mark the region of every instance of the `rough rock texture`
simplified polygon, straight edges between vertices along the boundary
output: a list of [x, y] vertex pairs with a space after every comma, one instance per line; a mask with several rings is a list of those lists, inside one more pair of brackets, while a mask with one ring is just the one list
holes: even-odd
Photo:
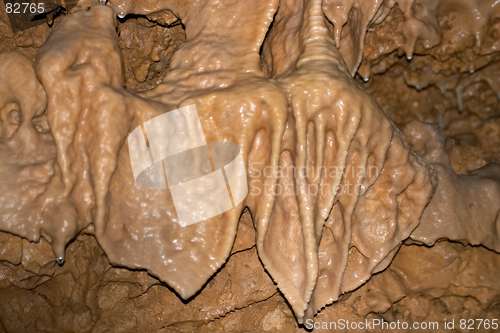
[[[428, 6], [425, 1], [388, 1], [383, 19], [373, 23], [368, 31], [365, 40], [364, 56], [357, 77], [369, 81], [357, 80], [371, 96], [372, 95], [388, 116], [401, 128], [412, 119], [438, 124], [454, 142], [446, 149], [450, 155], [451, 164], [457, 173], [463, 174], [478, 168], [487, 162], [497, 160], [500, 153], [498, 87], [498, 76], [499, 10], [498, 3], [491, 1], [443, 1], [431, 1], [432, 6]], [[409, 22], [418, 23], [414, 30], [417, 40], [405, 38]], [[410, 62], [403, 56], [408, 49], [415, 50]], [[398, 93], [393, 93], [396, 86]]]
[[[358, 296], [352, 305], [358, 315], [362, 317], [371, 316], [382, 318], [391, 322], [401, 321], [412, 322], [439, 322], [441, 327], [430, 331], [439, 332], [445, 331], [443, 324], [445, 320], [449, 322], [455, 319], [455, 331], [468, 331], [459, 325], [461, 319], [494, 319], [500, 316], [498, 282], [499, 255], [482, 247], [473, 247], [446, 241], [439, 241], [432, 247], [413, 245], [409, 246], [403, 245], [394, 260], [386, 271], [376, 275], [365, 285], [354, 293], [351, 298]], [[477, 329], [477, 324], [475, 330], [485, 332], [495, 332], [495, 329]]]
[[465, 244], [480, 245], [500, 253], [500, 187], [500, 164], [496, 163], [487, 164], [465, 175], [456, 175], [449, 163], [449, 158], [445, 152], [446, 142], [446, 136], [437, 126], [414, 121], [407, 124], [404, 132], [410, 144], [415, 151], [433, 165], [439, 176], [438, 188], [431, 201], [424, 211], [420, 225], [412, 232], [411, 239], [432, 246], [437, 240], [444, 239], [461, 242]]
[[[472, 318], [499, 318], [498, 254], [475, 244], [499, 251], [499, 172], [496, 164], [482, 165], [499, 158], [499, 139], [495, 44], [486, 36], [494, 24], [495, 3], [402, 1], [268, 1], [254, 2], [108, 1], [113, 10], [84, 0], [66, 18], [58, 19], [48, 40], [49, 27], [41, 26], [14, 35], [2, 27], [3, 51], [17, 50], [36, 60], [35, 65], [17, 53], [0, 53], [1, 151], [0, 167], [2, 188], [0, 229], [40, 242], [36, 244], [7, 233], [0, 233], [0, 329], [9, 332], [51, 331], [116, 332], [303, 331], [302, 318], [319, 321], [374, 319], [417, 321]], [[156, 115], [195, 103], [207, 140], [239, 143], [247, 165], [249, 195], [242, 205], [216, 218], [184, 228], [179, 227], [169, 192], [140, 189], [133, 182], [126, 137], [130, 131]], [[404, 137], [385, 116], [374, 100], [403, 131], [417, 156], [411, 152]], [[348, 73], [355, 74], [360, 63], [358, 74], [369, 82], [357, 81], [374, 99], [362, 91]], [[477, 14], [476, 22], [459, 25], [470, 10]], [[413, 119], [431, 121], [445, 131], [419, 122], [406, 124]], [[23, 34], [34, 40], [26, 45], [15, 40]], [[467, 47], [471, 36], [474, 40], [472, 52]], [[116, 265], [149, 270], [130, 270]]]

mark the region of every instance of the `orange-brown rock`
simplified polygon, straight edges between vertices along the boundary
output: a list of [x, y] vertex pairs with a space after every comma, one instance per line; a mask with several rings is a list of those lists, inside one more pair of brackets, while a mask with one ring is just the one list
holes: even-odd
[[[25, 53], [0, 52], [0, 185], [0, 231], [0, 263], [0, 332], [247, 332], [302, 332], [315, 321], [317, 330], [339, 319], [353, 321], [376, 320], [419, 322], [482, 318], [491, 320], [498, 317], [497, 259], [499, 248], [499, 172], [498, 80], [496, 3], [489, 1], [410, 1], [264, 0], [256, 2], [211, 1], [144, 1], [110, 0], [105, 7], [92, 0], [83, 0], [67, 15], [45, 25], [12, 35], [5, 14], [0, 14], [0, 50]], [[250, 191], [245, 201], [226, 213], [194, 225], [181, 227], [169, 190], [148, 190], [136, 186], [130, 163], [127, 135], [146, 121], [186, 105], [195, 105], [208, 142], [232, 142], [241, 147]], [[436, 126], [410, 120], [433, 122]], [[405, 137], [391, 122], [403, 129]]]

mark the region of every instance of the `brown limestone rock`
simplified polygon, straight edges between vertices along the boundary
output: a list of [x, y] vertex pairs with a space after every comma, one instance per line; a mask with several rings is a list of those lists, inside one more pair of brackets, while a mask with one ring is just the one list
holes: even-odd
[[414, 150], [432, 164], [439, 177], [438, 187], [428, 206], [424, 210], [420, 224], [412, 234], [411, 239], [431, 246], [438, 240], [447, 239], [473, 245], [481, 245], [500, 253], [500, 166], [496, 163], [491, 163], [464, 175], [456, 175], [449, 163], [449, 159], [445, 152], [446, 142], [446, 136], [435, 126], [414, 121], [408, 124], [405, 129], [405, 134]]

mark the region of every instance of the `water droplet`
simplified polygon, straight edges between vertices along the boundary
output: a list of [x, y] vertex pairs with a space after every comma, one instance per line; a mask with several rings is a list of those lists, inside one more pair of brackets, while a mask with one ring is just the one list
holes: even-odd
[[56, 260], [56, 261], [59, 265], [63, 265], [64, 261], [64, 258], [62, 257], [58, 257]]
[[126, 13], [124, 12], [120, 12], [118, 15], [119, 18], [123, 19], [126, 15]]

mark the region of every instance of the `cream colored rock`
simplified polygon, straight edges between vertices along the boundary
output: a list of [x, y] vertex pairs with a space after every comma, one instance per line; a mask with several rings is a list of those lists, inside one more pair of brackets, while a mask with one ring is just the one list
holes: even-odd
[[457, 175], [450, 166], [448, 157], [445, 151], [447, 137], [435, 126], [418, 122], [410, 122], [405, 129], [405, 134], [413, 149], [433, 165], [439, 177], [438, 187], [428, 206], [424, 210], [420, 224], [411, 235], [411, 239], [431, 246], [438, 240], [447, 239], [473, 245], [481, 245], [500, 253], [500, 165], [493, 163], [487, 164], [476, 170], [464, 175]]
[[[328, 29], [321, 1], [287, 2], [278, 10], [278, 0], [257, 2], [144, 2], [110, 2], [121, 16], [131, 13], [143, 14], [168, 9], [181, 19], [186, 28], [186, 41], [174, 54], [168, 75], [156, 88], [136, 94], [125, 90], [116, 30], [115, 12], [109, 7], [97, 5], [70, 15], [57, 26], [37, 56], [36, 70], [48, 97], [47, 116], [57, 149], [56, 174], [38, 201], [46, 204], [44, 223], [50, 223], [43, 235], [51, 241], [56, 257], [62, 258], [64, 246], [82, 229], [93, 232], [112, 263], [133, 268], [143, 268], [171, 286], [185, 299], [192, 297], [227, 259], [234, 241], [239, 217], [245, 206], [250, 209], [256, 229], [256, 245], [261, 260], [291, 305], [300, 323], [308, 308], [308, 317], [337, 299], [341, 293], [357, 288], [374, 273], [386, 267], [402, 242], [418, 224], [420, 214], [433, 192], [433, 178], [428, 166], [409, 151], [400, 135], [373, 101], [359, 89], [352, 79]], [[126, 137], [130, 131], [156, 116], [176, 108], [193, 104], [196, 108], [208, 142], [233, 142], [240, 146], [247, 169], [249, 194], [244, 203], [217, 217], [183, 228], [179, 226], [169, 191], [143, 189], [134, 185]], [[110, 285], [108, 294], [115, 290], [118, 298], [103, 296], [100, 306], [111, 310], [132, 291], [127, 287]], [[272, 43], [266, 46], [266, 69], [278, 79], [269, 79], [261, 68], [259, 51], [268, 32]], [[323, 250], [318, 254], [323, 231], [332, 232], [334, 245], [323, 242]], [[283, 40], [298, 40], [297, 50], [285, 54]], [[269, 29], [275, 15], [284, 18]], [[32, 232], [39, 233], [38, 225], [31, 225]]]
[[[22, 208], [23, 218], [1, 220], [0, 228], [34, 240], [42, 236], [51, 242], [55, 254], [62, 259], [65, 245], [81, 230], [93, 232], [112, 264], [144, 269], [168, 284], [184, 299], [193, 298], [191, 306], [203, 303], [205, 317], [196, 320], [212, 320], [244, 305], [249, 300], [256, 303], [276, 292], [266, 274], [254, 281], [238, 275], [236, 280], [251, 285], [264, 282], [264, 291], [258, 296], [218, 274], [219, 283], [206, 298], [198, 292], [234, 251], [229, 263], [237, 273], [249, 272], [258, 262], [248, 238], [234, 240], [241, 213], [248, 206], [256, 228], [256, 247], [262, 262], [291, 305], [299, 322], [367, 281], [371, 275], [386, 268], [407, 236], [430, 244], [443, 237], [497, 248], [498, 229], [494, 209], [481, 208], [489, 223], [480, 226], [474, 214], [458, 228], [454, 221], [444, 224], [426, 217], [416, 230], [422, 212], [435, 188], [434, 172], [425, 161], [410, 152], [401, 133], [395, 129], [372, 99], [359, 88], [350, 76], [358, 65], [363, 36], [371, 21], [385, 16], [382, 7], [346, 2], [343, 13], [334, 11], [334, 2], [313, 1], [268, 1], [257, 2], [196, 1], [109, 1], [122, 17], [129, 13], [148, 14], [169, 8], [186, 26], [186, 41], [174, 54], [168, 75], [156, 88], [139, 93], [125, 90], [114, 10], [101, 5], [69, 15], [56, 28], [37, 56], [36, 71], [48, 97], [47, 116], [52, 136], [46, 123], [29, 124], [30, 116], [41, 120], [46, 100], [28, 61], [15, 54], [5, 55], [28, 75], [25, 85], [32, 85], [38, 96], [25, 96], [22, 89], [9, 90], [15, 81], [9, 67], [1, 68], [0, 75], [5, 75], [4, 95], [37, 104], [22, 107], [18, 118], [9, 105], [2, 114], [2, 143], [8, 156], [10, 145], [19, 144], [23, 156], [36, 151], [41, 157], [1, 164], [5, 182], [16, 195], [2, 197], [1, 211], [10, 214], [13, 206]], [[146, 121], [171, 110], [195, 104], [208, 141], [225, 141], [239, 144], [245, 159], [250, 193], [245, 202], [227, 213], [185, 228], [179, 227], [170, 192], [137, 188], [132, 177], [126, 135]], [[162, 319], [153, 328], [161, 329], [175, 313], [162, 309], [162, 303], [175, 302], [181, 311], [183, 302], [157, 285], [156, 281], [142, 273], [129, 278], [142, 280], [138, 285], [110, 280], [99, 292], [99, 309], [134, 314], [134, 305], [146, 306], [150, 300], [159, 300], [138, 317], [126, 316], [125, 320], [112, 316], [99, 330], [112, 326], [125, 331], [135, 326], [143, 330], [159, 311]], [[489, 192], [497, 195], [496, 167], [487, 167], [470, 176], [472, 186], [454, 175], [450, 168], [436, 168], [442, 182], [426, 211], [431, 212], [434, 201], [443, 215], [451, 212], [455, 204], [443, 200], [458, 188], [463, 194], [458, 198], [465, 201], [473, 184], [484, 184]], [[408, 19], [407, 34], [412, 48], [419, 39], [429, 48], [435, 44], [435, 33], [422, 31], [435, 23], [423, 12], [434, 10], [433, 3], [421, 8], [400, 2]], [[259, 329], [287, 329], [287, 314], [280, 309], [260, 318]], [[426, 132], [419, 129], [410, 135], [414, 149], [432, 163], [445, 163], [442, 151], [419, 147], [416, 138]], [[41, 185], [26, 198], [23, 175], [41, 175]], [[343, 42], [341, 36], [347, 13], [362, 16], [359, 26], [349, 21]], [[51, 255], [42, 260], [24, 268], [33, 273], [52, 263]], [[90, 324], [94, 311], [78, 312], [78, 321]], [[74, 285], [69, 274], [56, 277], [53, 284]], [[329, 31], [325, 13], [334, 24], [335, 37]], [[54, 304], [62, 305], [64, 296], [54, 293]], [[26, 209], [22, 200], [33, 202], [37, 210]], [[11, 297], [13, 310], [20, 309], [19, 301]], [[461, 217], [471, 210], [462, 204]], [[128, 301], [143, 296], [136, 304]], [[276, 193], [275, 188], [292, 189]], [[45, 136], [34, 135], [33, 128]], [[35, 138], [23, 146], [30, 135]], [[248, 260], [253, 266], [241, 266]]]
[[347, 1], [341, 0], [325, 0], [322, 5], [322, 9], [327, 18], [333, 24], [335, 41], [352, 76], [354, 76], [362, 60], [363, 55], [365, 35], [372, 22], [377, 20], [385, 8], [385, 1], [379, 0], [372, 1], [354, 0]]
[[[44, 215], [47, 205], [42, 198], [46, 197], [47, 186], [53, 179], [55, 172], [53, 165], [55, 161], [56, 150], [45, 112], [47, 101], [44, 90], [36, 77], [32, 62], [26, 57], [18, 53], [8, 52], [0, 54], [0, 161], [0, 182], [2, 189], [0, 200], [2, 215], [0, 222], [0, 228], [26, 238], [32, 241], [39, 241], [41, 230], [47, 235], [53, 232], [63, 234], [64, 226], [60, 225], [56, 226], [45, 219]], [[69, 236], [70, 239], [74, 237], [74, 233]]]

